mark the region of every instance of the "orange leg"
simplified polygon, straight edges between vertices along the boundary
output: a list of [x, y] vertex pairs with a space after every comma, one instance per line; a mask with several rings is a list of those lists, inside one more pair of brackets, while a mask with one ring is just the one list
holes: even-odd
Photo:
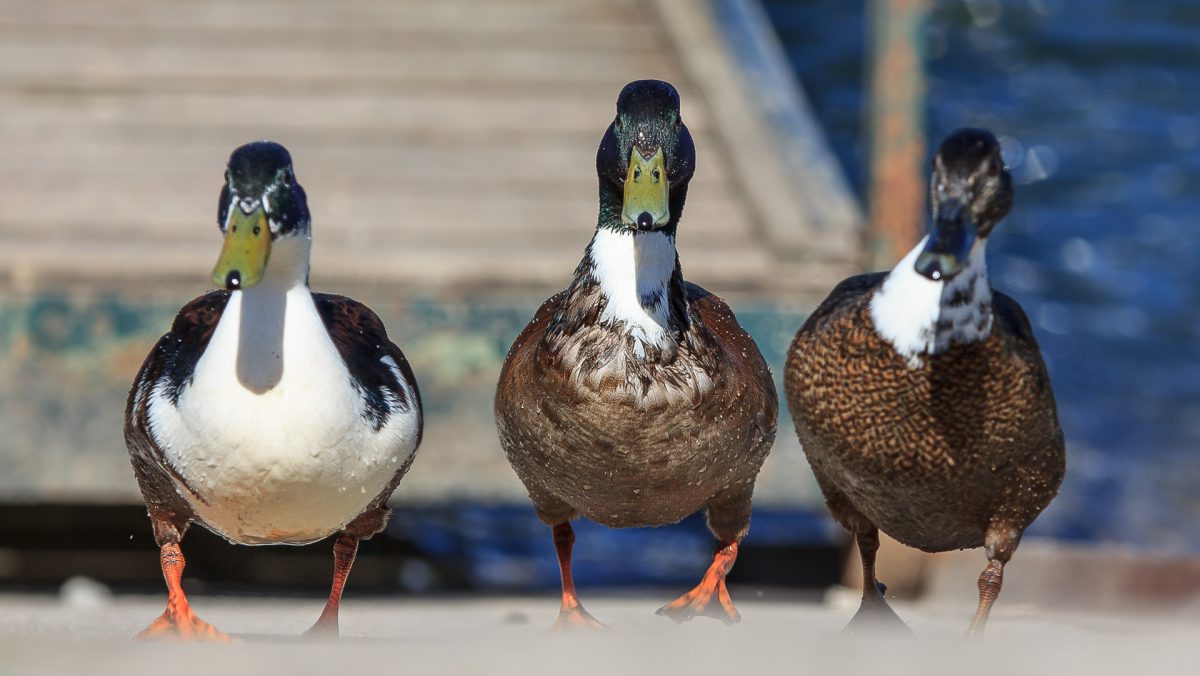
[[138, 635], [138, 639], [180, 639], [184, 640], [231, 641], [230, 637], [213, 626], [199, 619], [191, 609], [181, 585], [181, 578], [185, 565], [185, 561], [178, 543], [174, 542], [161, 545], [160, 556], [161, 566], [168, 589], [168, 598], [166, 611], [147, 628]]
[[607, 628], [583, 608], [576, 594], [571, 567], [572, 550], [575, 539], [573, 529], [567, 521], [553, 527], [553, 537], [561, 574], [562, 600], [559, 616], [551, 629], [558, 630], [573, 628]]
[[334, 558], [334, 570], [331, 590], [326, 604], [321, 615], [314, 625], [305, 633], [309, 636], [327, 636], [336, 637], [339, 633], [338, 613], [343, 590], [356, 556], [359, 539], [345, 533], [341, 533], [335, 542], [333, 550]]
[[[726, 577], [736, 561], [738, 549], [738, 542], [722, 542], [714, 555], [713, 561], [699, 584], [689, 592], [657, 610], [657, 614], [665, 615], [678, 622], [687, 621], [698, 615], [706, 615], [722, 621], [727, 624], [733, 624], [740, 621], [740, 614], [733, 604], [726, 586]], [[715, 607], [711, 603], [715, 594], [718, 603]]]

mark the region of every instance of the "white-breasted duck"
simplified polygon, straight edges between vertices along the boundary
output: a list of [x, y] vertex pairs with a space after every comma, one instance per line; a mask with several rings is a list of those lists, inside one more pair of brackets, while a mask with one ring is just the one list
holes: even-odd
[[683, 279], [675, 246], [676, 232], [695, 163], [695, 147], [681, 116], [678, 92], [667, 82], [646, 80], [629, 83], [618, 96], [616, 116], [600, 142], [596, 162], [599, 179], [599, 217], [595, 232], [568, 288], [544, 302], [510, 349], [499, 380], [495, 409], [502, 447], [528, 491], [541, 520], [552, 527], [562, 578], [562, 605], [556, 626], [598, 624], [578, 602], [571, 572], [572, 520], [580, 515], [613, 528], [672, 524], [703, 508], [719, 544], [712, 564], [698, 586], [658, 611], [680, 622], [705, 613], [731, 623], [740, 619], [724, 583], [749, 524], [754, 480], [776, 436], [777, 400], [772, 377], [755, 344], [724, 301]]
[[993, 227], [1010, 211], [1014, 190], [996, 138], [986, 130], [964, 128], [945, 139], [934, 157], [930, 192], [932, 230], [891, 272], [856, 276], [842, 282], [806, 321], [790, 347], [785, 374], [786, 393], [797, 433], [833, 516], [855, 536], [863, 562], [864, 588], [862, 604], [849, 628], [877, 625], [904, 626], [884, 601], [874, 571], [879, 529], [906, 545], [933, 552], [984, 546], [988, 563], [979, 580], [980, 599], [970, 632], [980, 634], [1001, 587], [1003, 570], [1026, 528], [1055, 497], [1065, 470], [1064, 444], [1049, 378], [1027, 317], [1015, 300], [990, 288], [984, 252]]
[[339, 601], [360, 541], [382, 530], [389, 514], [387, 501], [411, 464], [422, 436], [422, 408], [416, 380], [401, 350], [389, 341], [384, 325], [369, 308], [349, 298], [311, 292], [308, 283], [311, 231], [305, 192], [296, 181], [290, 155], [282, 145], [265, 141], [237, 147], [230, 158], [219, 200], [218, 224], [225, 240], [212, 280], [225, 289], [206, 293], [187, 304], [145, 360], [130, 391], [125, 418], [125, 439], [152, 524], [169, 593], [166, 611], [141, 635], [147, 637], [228, 638], [193, 613], [180, 585], [184, 562], [179, 543], [191, 523], [198, 523], [236, 544], [305, 544], [336, 534], [332, 593], [312, 632], [337, 634]]

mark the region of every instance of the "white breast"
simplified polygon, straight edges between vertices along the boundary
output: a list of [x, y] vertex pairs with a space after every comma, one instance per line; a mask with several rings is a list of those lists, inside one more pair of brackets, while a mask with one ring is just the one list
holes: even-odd
[[[666, 289], [676, 264], [676, 251], [673, 240], [662, 232], [635, 233], [627, 232], [614, 232], [607, 228], [598, 228], [591, 245], [595, 279], [599, 282], [606, 304], [600, 319], [605, 322], [622, 324], [635, 340], [635, 349], [640, 357], [644, 352], [644, 345], [661, 348], [665, 342], [669, 311]], [[642, 301], [651, 298], [658, 300], [647, 307]]]
[[[419, 422], [415, 404], [407, 411], [396, 410], [383, 428], [376, 432], [362, 415], [364, 404], [324, 326], [307, 288], [303, 284], [286, 292], [286, 307], [277, 327], [247, 311], [253, 321], [243, 322], [246, 292], [234, 292], [203, 356], [198, 361], [191, 385], [182, 391], [176, 408], [158, 387], [151, 395], [149, 414], [152, 431], [166, 458], [195, 493], [179, 487], [203, 522], [229, 539], [243, 543], [302, 543], [318, 540], [338, 530], [364, 511], [415, 450]], [[409, 389], [408, 402], [415, 402], [415, 394]]]
[[876, 332], [915, 368], [923, 364], [923, 356], [944, 352], [952, 345], [981, 341], [988, 337], [992, 326], [991, 293], [986, 267], [986, 239], [979, 239], [974, 243], [963, 270], [948, 281], [932, 280], [916, 272], [915, 261], [926, 245], [926, 237], [894, 267], [870, 300], [870, 311]]

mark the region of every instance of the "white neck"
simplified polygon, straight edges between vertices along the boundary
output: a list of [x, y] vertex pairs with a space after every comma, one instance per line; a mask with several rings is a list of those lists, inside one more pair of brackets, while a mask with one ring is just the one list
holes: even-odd
[[289, 289], [299, 285], [307, 286], [311, 247], [311, 234], [299, 234], [279, 237], [272, 243], [267, 266], [262, 280], [257, 284], [249, 288], [246, 292], [252, 292], [256, 289]]
[[991, 290], [987, 275], [985, 251], [986, 239], [977, 239], [970, 252], [965, 267], [950, 280], [934, 281], [915, 271], [915, 261], [926, 245], [927, 237], [903, 258], [887, 276], [870, 300], [870, 311], [876, 332], [914, 367], [922, 365], [922, 356], [945, 352], [951, 345], [976, 342], [988, 338], [992, 324]]
[[280, 238], [273, 243], [263, 280], [247, 289], [234, 292], [234, 296], [240, 296], [240, 304], [237, 358], [237, 373], [239, 381], [249, 390], [261, 393], [273, 388], [282, 379], [285, 327], [289, 302], [312, 303], [307, 283], [311, 237], [306, 234]]
[[661, 348], [666, 340], [669, 312], [668, 288], [677, 260], [674, 238], [660, 232], [635, 233], [627, 231], [618, 232], [605, 228], [598, 228], [590, 246], [594, 277], [607, 301], [601, 319], [621, 326], [636, 339], [635, 352], [643, 354], [643, 344]]

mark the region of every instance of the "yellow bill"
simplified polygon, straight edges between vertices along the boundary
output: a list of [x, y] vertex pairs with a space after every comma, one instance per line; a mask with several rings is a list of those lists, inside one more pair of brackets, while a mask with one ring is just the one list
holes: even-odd
[[631, 153], [627, 178], [624, 187], [622, 218], [623, 222], [643, 231], [653, 230], [666, 224], [669, 219], [669, 188], [666, 175], [663, 151], [660, 147], [651, 158], [645, 158], [635, 145]]
[[212, 279], [214, 283], [225, 288], [234, 290], [252, 286], [262, 279], [270, 252], [271, 238], [266, 216], [261, 207], [250, 214], [245, 214], [235, 205], [231, 205], [232, 215], [227, 226], [223, 246], [217, 263], [213, 271]]

